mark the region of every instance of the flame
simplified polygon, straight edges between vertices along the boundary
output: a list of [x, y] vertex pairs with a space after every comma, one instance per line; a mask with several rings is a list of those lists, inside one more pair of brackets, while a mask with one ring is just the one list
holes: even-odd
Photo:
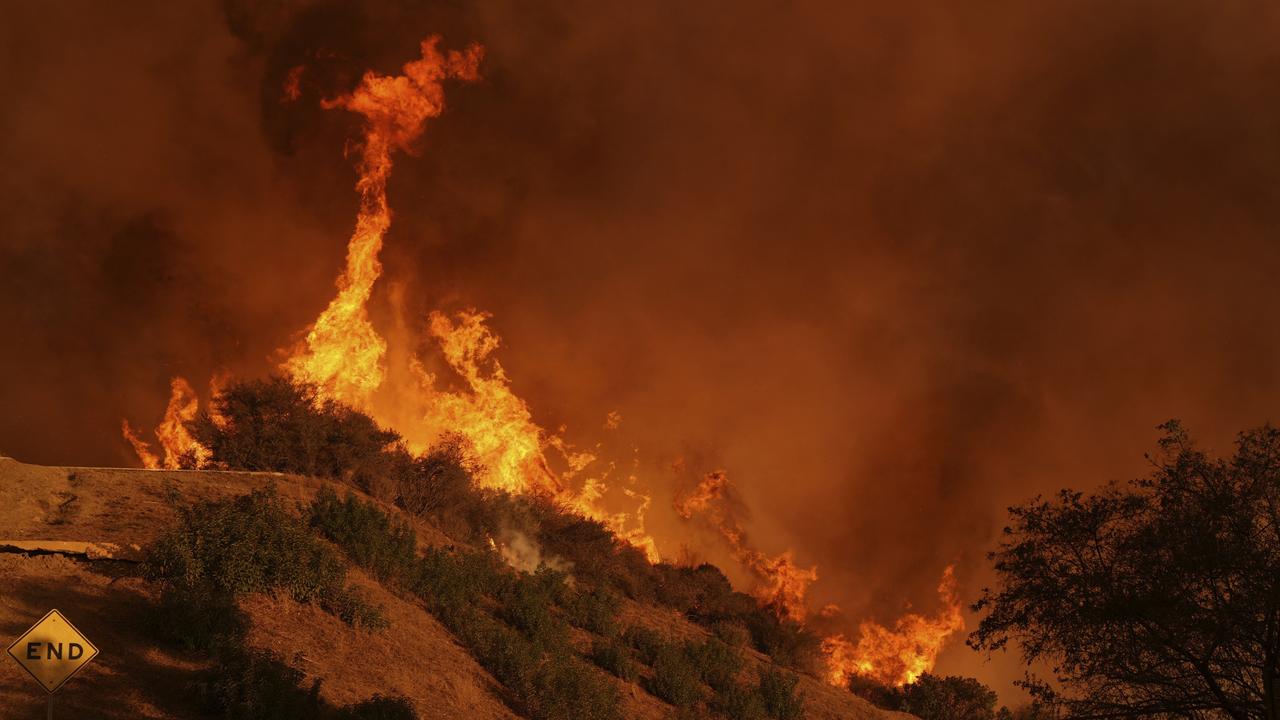
[[[437, 393], [428, 407], [431, 417], [426, 421], [433, 426], [451, 428], [466, 438], [484, 471], [478, 479], [481, 486], [517, 494], [533, 493], [556, 498], [566, 491], [557, 475], [550, 469], [544, 450], [546, 443], [542, 429], [534, 423], [528, 405], [511, 390], [508, 379], [500, 363], [491, 356], [501, 343], [485, 324], [490, 315], [472, 310], [458, 313], [456, 324], [440, 312], [431, 312], [428, 323], [429, 335], [437, 340], [447, 362], [466, 384], [466, 392]], [[434, 377], [424, 376], [423, 385], [433, 385]]]
[[131, 446], [145, 469], [161, 469], [160, 458], [151, 451], [150, 444], [141, 438], [138, 433], [131, 425], [127, 419], [121, 419], [121, 426], [122, 435]]
[[355, 229], [349, 241], [345, 269], [337, 281], [338, 294], [310, 328], [304, 343], [284, 365], [293, 378], [317, 385], [325, 396], [367, 411], [372, 393], [383, 383], [386, 343], [369, 321], [366, 305], [382, 267], [378, 257], [391, 217], [386, 195], [386, 184], [392, 168], [392, 151], [411, 150], [413, 142], [420, 136], [428, 119], [439, 116], [444, 108], [443, 80], [453, 78], [465, 81], [478, 81], [478, 65], [484, 51], [477, 45], [442, 55], [437, 47], [440, 38], [432, 35], [421, 43], [422, 58], [403, 65], [403, 75], [383, 76], [369, 71], [353, 93], [322, 103], [325, 108], [343, 108], [365, 116], [365, 131], [358, 168], [360, 174], [356, 186], [361, 199]]
[[[176, 469], [205, 466], [210, 456], [210, 451], [198, 442], [187, 429], [187, 424], [196, 418], [199, 408], [198, 397], [189, 382], [181, 377], [174, 377], [170, 383], [171, 393], [163, 419], [154, 432], [163, 451], [163, 458], [157, 456], [151, 449], [150, 444], [143, 440], [127, 420], [122, 420], [122, 434], [131, 445], [145, 469]], [[225, 376], [215, 375], [215, 380], [211, 382], [211, 389], [225, 381]], [[221, 421], [216, 416], [214, 422]]]
[[[950, 636], [964, 627], [953, 566], [945, 569], [938, 591], [946, 607], [940, 614], [931, 618], [910, 612], [896, 620], [892, 630], [872, 621], [863, 621], [859, 627], [859, 639], [856, 644], [839, 634], [824, 637], [821, 645], [827, 661], [828, 679], [833, 685], [844, 686], [852, 674], [869, 676], [885, 684], [900, 685], [912, 682], [933, 667], [938, 655]], [[772, 557], [752, 546], [730, 508], [731, 485], [726, 472], [719, 470], [705, 475], [693, 491], [675, 500], [674, 507], [686, 521], [702, 515], [727, 542], [736, 560], [755, 576], [756, 584], [751, 593], [761, 602], [774, 608], [781, 617], [803, 622], [807, 614], [806, 594], [810, 585], [817, 580], [817, 569], [798, 567], [790, 549]], [[828, 605], [822, 615], [839, 614], [838, 606]]]
[[[436, 391], [435, 378], [416, 364], [422, 412], [419, 427], [442, 428], [465, 437], [478, 463], [478, 485], [519, 495], [531, 494], [547, 498], [570, 511], [602, 523], [620, 538], [642, 550], [652, 563], [660, 558], [655, 541], [644, 529], [644, 513], [651, 499], [624, 488], [621, 493], [640, 502], [633, 512], [609, 512], [601, 504], [610, 489], [605, 477], [586, 477], [577, 490], [566, 484], [598, 461], [594, 454], [577, 450], [559, 435], [547, 432], [534, 422], [526, 402], [512, 391], [508, 377], [498, 360], [492, 356], [502, 342], [485, 324], [491, 315], [471, 310], [456, 313], [455, 321], [438, 311], [429, 314], [428, 332], [437, 342], [448, 365], [465, 382], [465, 388], [455, 392]], [[566, 468], [558, 473], [552, 468], [549, 453]]]
[[852, 675], [866, 676], [887, 685], [900, 686], [911, 683], [932, 669], [947, 640], [955, 633], [964, 629], [965, 625], [957, 592], [954, 566], [947, 566], [938, 587], [938, 594], [946, 607], [932, 618], [911, 612], [895, 620], [893, 630], [870, 620], [860, 623], [858, 643], [853, 643], [841, 634], [824, 638], [822, 648], [827, 657], [827, 679], [831, 684], [844, 687]]
[[751, 545], [739, 523], [728, 508], [730, 485], [728, 476], [722, 469], [706, 474], [693, 492], [686, 496], [676, 498], [674, 505], [678, 514], [687, 521], [697, 515], [704, 515], [727, 542], [736, 560], [757, 578], [757, 584], [751, 593], [760, 601], [775, 608], [779, 615], [802, 622], [807, 614], [806, 597], [808, 587], [818, 579], [817, 567], [804, 568], [797, 566], [790, 550], [771, 557]]
[[[447, 78], [476, 82], [483, 50], [476, 44], [461, 52], [439, 53], [437, 35], [422, 42], [422, 58], [404, 65], [402, 75], [387, 77], [368, 72], [355, 92], [322, 105], [353, 111], [365, 117], [364, 136], [358, 165], [360, 204], [355, 230], [348, 243], [346, 268], [337, 281], [338, 292], [282, 366], [293, 379], [315, 385], [321, 398], [337, 400], [370, 414], [375, 420], [402, 433], [411, 450], [422, 451], [444, 431], [464, 436], [476, 461], [478, 485], [517, 494], [531, 494], [549, 498], [569, 510], [599, 521], [657, 561], [656, 543], [642, 529], [644, 504], [634, 513], [608, 513], [600, 504], [608, 490], [602, 478], [586, 478], [578, 491], [566, 484], [596, 460], [593, 454], [575, 450], [568, 442], [536, 425], [525, 401], [513, 392], [506, 373], [493, 355], [501, 340], [486, 326], [490, 315], [470, 309], [451, 317], [436, 311], [429, 315], [425, 335], [435, 342], [449, 368], [461, 379], [463, 387], [455, 392], [437, 389], [435, 377], [416, 356], [408, 361], [408, 372], [389, 379], [387, 364], [388, 342], [371, 323], [366, 306], [382, 270], [379, 255], [391, 218], [386, 192], [394, 151], [410, 151], [428, 119], [439, 116], [444, 107], [443, 83]], [[566, 468], [559, 473], [551, 467], [550, 453]]]

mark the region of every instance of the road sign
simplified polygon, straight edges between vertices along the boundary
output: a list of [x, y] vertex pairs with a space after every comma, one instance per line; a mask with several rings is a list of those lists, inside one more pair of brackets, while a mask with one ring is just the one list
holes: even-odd
[[8, 649], [8, 653], [49, 693], [53, 693], [98, 654], [98, 649], [55, 608], [19, 637]]

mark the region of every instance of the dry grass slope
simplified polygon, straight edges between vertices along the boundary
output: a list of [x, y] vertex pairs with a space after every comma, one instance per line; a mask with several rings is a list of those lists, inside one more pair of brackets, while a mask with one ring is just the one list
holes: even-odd
[[[63, 610], [99, 647], [102, 653], [57, 695], [59, 716], [83, 718], [202, 718], [189, 687], [208, 661], [199, 656], [156, 645], [150, 630], [158, 591], [134, 574], [131, 560], [176, 519], [166, 494], [176, 491], [185, 502], [233, 497], [273, 483], [286, 503], [309, 502], [326, 481], [272, 473], [41, 467], [0, 457], [0, 636], [6, 643], [53, 606]], [[338, 706], [360, 701], [378, 693], [409, 697], [421, 718], [515, 718], [501, 699], [501, 688], [415, 598], [393, 593], [353, 567], [349, 580], [365, 589], [372, 601], [384, 607], [392, 629], [379, 634], [352, 628], [314, 606], [256, 594], [241, 603], [251, 622], [249, 641], [255, 647], [273, 649], [310, 680], [320, 679], [322, 697]], [[810, 720], [875, 720], [909, 716], [877, 710], [854, 696], [809, 677], [800, 678]], [[16, 663], [0, 657], [0, 718], [36, 717], [43, 707], [43, 693]], [[669, 610], [627, 602], [622, 609], [624, 623], [642, 623], [685, 638], [705, 637], [706, 631]], [[625, 718], [675, 718], [675, 710], [632, 684], [617, 680]], [[447, 542], [438, 529], [400, 515], [414, 526], [421, 546]], [[122, 560], [85, 559], [85, 544], [108, 548], [111, 556]], [[767, 663], [765, 656], [748, 652], [749, 666]], [[574, 644], [590, 646], [590, 638], [579, 630]], [[31, 551], [34, 542], [57, 552]]]

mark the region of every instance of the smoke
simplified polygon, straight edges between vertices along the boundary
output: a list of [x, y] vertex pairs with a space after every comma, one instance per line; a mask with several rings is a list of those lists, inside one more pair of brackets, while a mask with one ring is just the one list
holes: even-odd
[[[1179, 416], [1212, 446], [1274, 415], [1280, 338], [1267, 324], [1277, 311], [1280, 160], [1277, 9], [1265, 5], [1063, 2], [938, 6], [934, 3], [511, 3], [326, 2], [275, 3], [8, 6], [0, 38], [0, 72], [9, 100], [0, 111], [0, 322], [0, 450], [30, 462], [119, 464], [131, 456], [118, 431], [122, 415], [149, 429], [175, 375], [202, 379], [221, 366], [241, 376], [263, 373], [330, 300], [357, 206], [345, 140], [358, 135], [358, 119], [320, 110], [320, 101], [350, 93], [366, 70], [395, 72], [428, 33], [486, 46], [482, 84], [459, 89], [412, 157], [399, 162], [388, 189], [392, 218], [371, 320], [391, 324], [390, 287], [403, 287], [400, 310], [418, 335], [431, 309], [491, 311], [505, 371], [540, 423], [618, 459], [656, 495], [647, 523], [671, 556], [686, 536], [670, 489], [723, 467], [752, 513], [742, 520], [757, 548], [820, 568], [813, 607], [837, 601], [849, 615], [889, 622], [909, 604], [930, 614], [942, 568], [954, 562], [960, 597], [973, 598], [1006, 505], [1066, 484], [1083, 487], [1140, 473], [1158, 421]], [[938, 668], [999, 682], [1018, 673], [952, 646]], [[710, 543], [698, 549], [749, 583], [727, 550]], [[598, 438], [603, 417], [616, 410], [626, 423]], [[296, 67], [297, 102], [280, 102]]]
[[501, 539], [495, 543], [500, 555], [509, 566], [523, 572], [532, 573], [543, 567], [566, 573], [572, 573], [573, 563], [557, 555], [544, 555], [540, 544], [524, 532], [511, 528], [504, 528], [501, 534]]

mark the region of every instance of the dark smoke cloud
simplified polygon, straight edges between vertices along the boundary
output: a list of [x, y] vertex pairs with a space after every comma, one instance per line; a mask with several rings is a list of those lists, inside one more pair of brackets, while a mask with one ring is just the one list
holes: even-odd
[[[349, 89], [364, 70], [394, 71], [432, 31], [456, 48], [474, 40], [486, 45], [485, 83], [449, 93], [450, 111], [427, 129], [418, 157], [399, 160], [390, 188], [395, 220], [386, 248], [387, 284], [403, 283], [411, 320], [438, 306], [490, 309], [506, 345], [501, 359], [542, 422], [591, 439], [611, 409], [624, 417], [614, 444], [640, 447], [646, 476], [663, 488], [679, 481], [669, 463], [685, 457], [687, 474], [724, 467], [752, 511], [750, 532], [768, 552], [794, 547], [799, 562], [820, 565], [818, 600], [886, 618], [910, 601], [927, 610], [943, 565], [954, 561], [970, 598], [987, 578], [983, 558], [1008, 504], [1063, 485], [1087, 486], [1140, 473], [1158, 421], [1181, 416], [1212, 446], [1225, 447], [1236, 430], [1274, 417], [1280, 337], [1274, 330], [1280, 218], [1280, 59], [1275, 48], [1278, 12], [1267, 5], [1200, 2], [893, 3], [592, 3], [230, 3], [220, 6], [6, 6], [0, 71], [9, 99], [0, 113], [0, 261], [3, 265], [0, 450], [31, 461], [113, 463], [127, 459], [116, 432], [120, 414], [152, 423], [173, 373], [201, 380], [216, 365], [256, 374], [327, 302], [354, 211], [353, 174], [341, 151], [358, 122], [317, 102]], [[1011, 672], [954, 648], [940, 669], [1003, 681]], [[300, 101], [280, 102], [286, 75], [303, 64]], [[664, 504], [653, 520], [674, 539], [679, 522]]]

